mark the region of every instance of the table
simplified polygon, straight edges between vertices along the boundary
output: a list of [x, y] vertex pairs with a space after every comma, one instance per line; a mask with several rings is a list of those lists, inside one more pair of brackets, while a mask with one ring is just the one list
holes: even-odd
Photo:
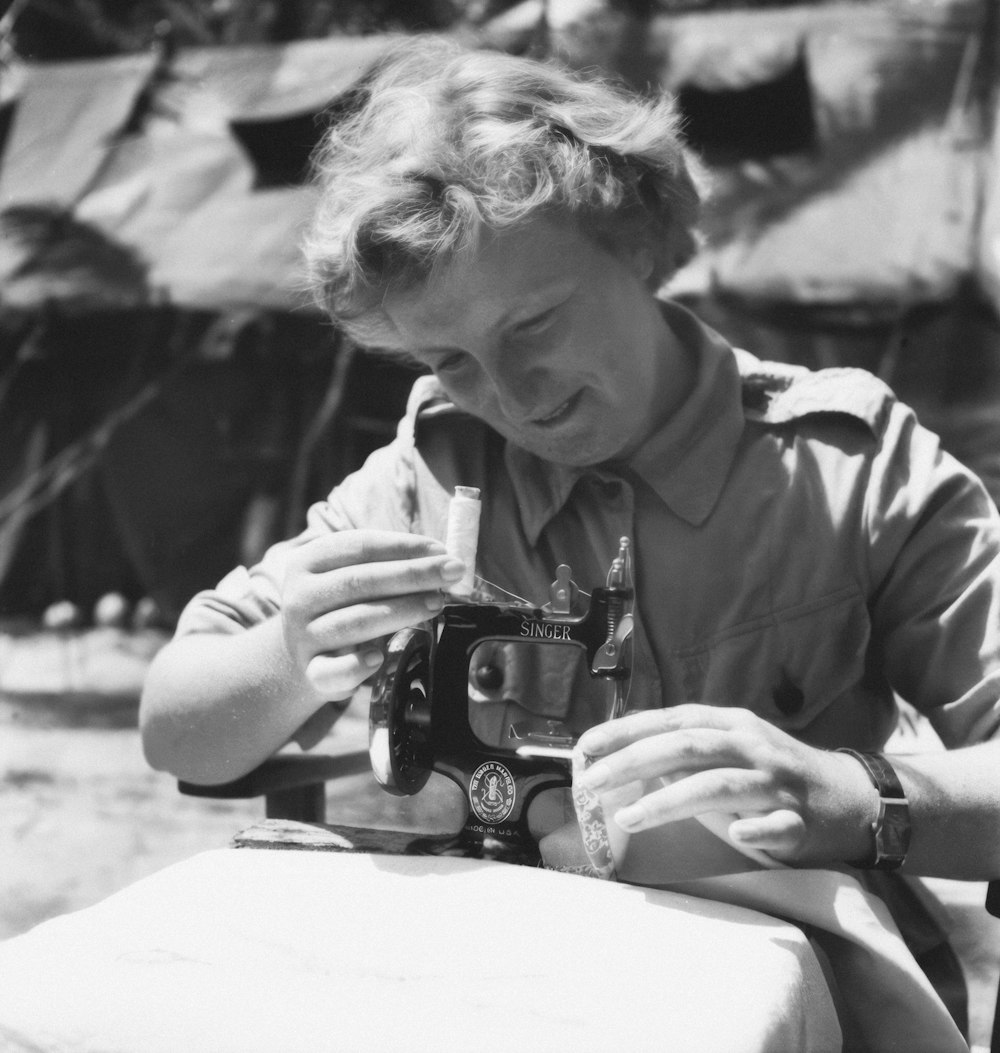
[[840, 1029], [818, 960], [800, 929], [750, 909], [492, 860], [229, 848], [203, 853], [138, 882], [90, 908], [54, 919], [0, 945], [0, 1048], [7, 1050], [72, 1050], [76, 1053], [286, 1053], [355, 1050], [668, 1050], [672, 1053], [765, 1053], [840, 1050]]

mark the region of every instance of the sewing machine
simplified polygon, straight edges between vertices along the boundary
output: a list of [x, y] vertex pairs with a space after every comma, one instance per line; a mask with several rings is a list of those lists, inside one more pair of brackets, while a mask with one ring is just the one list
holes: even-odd
[[[531, 862], [538, 861], [538, 846], [526, 822], [529, 805], [542, 790], [570, 785], [572, 748], [581, 730], [571, 711], [580, 678], [602, 683], [602, 700], [589, 708], [587, 726], [623, 714], [627, 700], [634, 597], [629, 539], [623, 538], [604, 585], [593, 589], [588, 603], [565, 564], [558, 567], [548, 603], [539, 608], [523, 603], [449, 602], [432, 621], [396, 634], [390, 641], [386, 663], [375, 685], [370, 705], [369, 750], [374, 775], [386, 791], [398, 795], [418, 794], [435, 770], [461, 787], [470, 809], [464, 828], [445, 848], [424, 845], [424, 849]], [[506, 682], [520, 679], [521, 697], [511, 700]], [[563, 698], [563, 706], [546, 696], [542, 681]]]

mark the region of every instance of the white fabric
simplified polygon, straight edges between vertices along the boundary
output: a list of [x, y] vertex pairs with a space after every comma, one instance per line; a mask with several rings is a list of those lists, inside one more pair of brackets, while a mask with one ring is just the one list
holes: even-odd
[[840, 1029], [818, 960], [798, 928], [743, 908], [525, 867], [464, 859], [256, 850], [220, 850], [199, 855], [127, 888], [92, 908], [58, 918], [0, 945], [0, 1049], [65, 1053], [138, 1053], [371, 1050], [664, 1050], [680, 1053], [833, 1052], [841, 1047]]
[[789, 868], [765, 853], [741, 847], [728, 838], [728, 827], [736, 816], [714, 813], [629, 835], [613, 821], [617, 809], [639, 798], [645, 789], [638, 782], [607, 794], [597, 793], [575, 782], [590, 760], [578, 752], [574, 757], [574, 802], [586, 852], [597, 877], [678, 891], [743, 906], [799, 922], [818, 930], [815, 939], [826, 956], [848, 1032], [867, 1049], [884, 1053], [967, 1053], [968, 1047], [950, 1014], [906, 946], [886, 906], [849, 874], [834, 870], [809, 870]]

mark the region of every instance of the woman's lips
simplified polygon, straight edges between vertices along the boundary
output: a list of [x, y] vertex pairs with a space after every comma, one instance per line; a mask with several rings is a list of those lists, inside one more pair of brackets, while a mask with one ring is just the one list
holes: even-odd
[[537, 427], [549, 427], [557, 424], [571, 412], [575, 407], [580, 397], [581, 393], [577, 392], [549, 413], [531, 420], [530, 425]]

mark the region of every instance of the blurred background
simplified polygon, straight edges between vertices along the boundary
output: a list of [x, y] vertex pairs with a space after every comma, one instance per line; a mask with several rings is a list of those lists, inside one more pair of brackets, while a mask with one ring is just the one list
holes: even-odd
[[[471, 46], [559, 58], [575, 67], [598, 67], [642, 90], [673, 92], [709, 183], [704, 250], [666, 289], [755, 355], [813, 366], [862, 365], [888, 381], [1000, 500], [1000, 91], [1000, 9], [994, 0], [866, 0], [788, 4], [735, 0], [9, 0], [0, 14], [0, 938], [97, 899], [138, 876], [226, 839], [260, 812], [257, 805], [180, 799], [171, 780], [144, 768], [134, 724], [141, 675], [189, 596], [300, 526], [305, 508], [390, 437], [414, 376], [404, 368], [359, 356], [310, 304], [303, 288], [297, 245], [314, 201], [307, 179], [310, 152], [368, 70], [402, 36], [432, 32], [457, 36]], [[384, 814], [387, 805], [367, 781], [346, 780], [344, 821]], [[341, 740], [364, 742], [363, 712], [344, 722]]]

